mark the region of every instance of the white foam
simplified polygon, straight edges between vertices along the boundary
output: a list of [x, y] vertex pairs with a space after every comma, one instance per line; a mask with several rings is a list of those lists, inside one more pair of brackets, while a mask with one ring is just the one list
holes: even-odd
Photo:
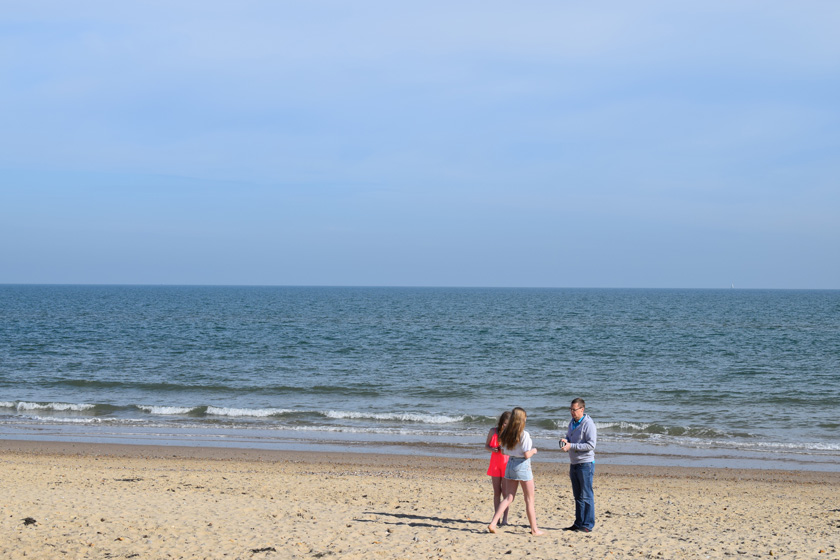
[[158, 406], [150, 406], [142, 405], [137, 407], [141, 410], [154, 415], [182, 415], [187, 414], [195, 408], [193, 407]]
[[795, 443], [791, 442], [787, 443], [779, 442], [759, 442], [752, 444], [752, 447], [797, 451], [799, 450], [814, 451], [836, 451], [840, 450], [840, 444], [836, 444], [821, 442], [803, 442]]
[[215, 416], [236, 417], [266, 417], [284, 414], [291, 412], [290, 410], [273, 408], [263, 409], [242, 409], [223, 407], [208, 406], [207, 409], [206, 414]]
[[300, 432], [312, 432], [357, 434], [364, 435], [389, 435], [429, 437], [463, 437], [467, 438], [480, 439], [483, 435], [477, 435], [470, 431], [466, 430], [419, 430], [407, 428], [376, 426], [378, 427], [363, 427], [365, 428], [346, 426], [305, 426], [293, 425], [287, 426], [276, 426], [268, 429], [279, 431]]
[[[101, 418], [94, 417], [84, 418], [56, 417], [52, 417], [44, 422], [48, 424], [96, 424], [104, 422]], [[43, 421], [43, 418], [32, 416], [25, 416], [23, 417], [33, 421]]]
[[360, 419], [383, 420], [393, 420], [405, 422], [416, 422], [432, 424], [439, 424], [454, 423], [463, 421], [465, 417], [461, 416], [456, 417], [439, 414], [440, 415], [415, 413], [370, 413], [346, 411], [339, 411], [331, 410], [324, 413], [328, 418], [339, 419]]
[[76, 411], [78, 412], [93, 409], [95, 405], [91, 404], [54, 403], [41, 404], [41, 403], [20, 402], [13, 406], [19, 411], [35, 411], [40, 410], [65, 411]]
[[627, 431], [625, 430], [643, 431], [647, 430], [652, 424], [644, 424], [621, 421], [622, 422], [596, 422], [596, 427], [602, 429], [614, 428], [617, 427], [622, 430]]

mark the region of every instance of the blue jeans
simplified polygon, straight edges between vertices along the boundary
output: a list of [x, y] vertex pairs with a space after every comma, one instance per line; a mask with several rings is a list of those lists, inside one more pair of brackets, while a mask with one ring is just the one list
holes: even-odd
[[593, 481], [594, 473], [594, 462], [587, 463], [570, 464], [570, 475], [575, 503], [575, 526], [593, 529], [595, 524]]

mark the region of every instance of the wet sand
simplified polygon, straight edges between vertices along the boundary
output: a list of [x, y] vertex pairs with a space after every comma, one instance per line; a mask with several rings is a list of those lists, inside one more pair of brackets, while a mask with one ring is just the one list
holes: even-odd
[[348, 453], [287, 452], [244, 449], [0, 441], [0, 558], [213, 558], [240, 559], [333, 558], [363, 559], [444, 558], [725, 558], [729, 557], [840, 558], [840, 473], [762, 470], [596, 465], [596, 529], [588, 535], [561, 530], [573, 522], [574, 505], [565, 464], [534, 462], [537, 518], [545, 536], [531, 537], [520, 494], [511, 509], [511, 523], [494, 535], [486, 532], [492, 513], [492, 492], [485, 460]]

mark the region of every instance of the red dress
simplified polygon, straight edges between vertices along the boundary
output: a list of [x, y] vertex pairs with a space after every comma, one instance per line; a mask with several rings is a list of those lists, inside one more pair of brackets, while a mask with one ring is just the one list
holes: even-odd
[[[507, 463], [509, 457], [503, 453], [495, 451], [491, 453], [491, 458], [488, 470], [486, 475], [497, 477], [504, 477]], [[498, 433], [494, 433], [491, 437], [490, 443], [490, 447], [499, 447], [498, 437]]]

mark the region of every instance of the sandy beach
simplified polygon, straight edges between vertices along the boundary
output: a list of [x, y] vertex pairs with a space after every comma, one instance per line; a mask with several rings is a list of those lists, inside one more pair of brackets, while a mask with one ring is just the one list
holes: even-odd
[[520, 494], [512, 506], [511, 523], [494, 536], [485, 530], [492, 515], [492, 494], [484, 460], [421, 458], [395, 455], [300, 453], [251, 450], [0, 441], [0, 557], [13, 559], [94, 558], [214, 558], [236, 559], [308, 558], [389, 559], [416, 558], [714, 558], [733, 557], [840, 558], [840, 473], [649, 467], [605, 465], [596, 467], [596, 530], [589, 534], [561, 531], [573, 521], [573, 504], [566, 465], [534, 461], [537, 515], [545, 536], [530, 536]]

